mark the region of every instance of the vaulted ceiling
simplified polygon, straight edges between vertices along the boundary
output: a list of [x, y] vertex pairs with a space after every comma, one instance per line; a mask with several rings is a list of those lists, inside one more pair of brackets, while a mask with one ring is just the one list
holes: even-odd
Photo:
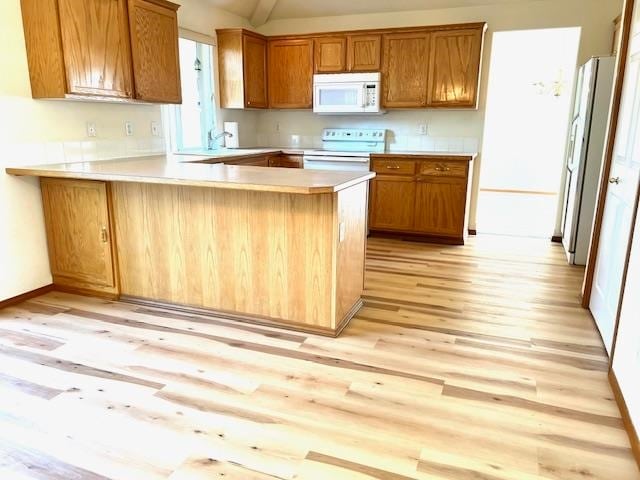
[[213, 5], [248, 19], [256, 26], [264, 23], [269, 20], [314, 17], [368, 13], [382, 13], [386, 12], [466, 7], [493, 4], [505, 4], [525, 2], [530, 0], [206, 0]]

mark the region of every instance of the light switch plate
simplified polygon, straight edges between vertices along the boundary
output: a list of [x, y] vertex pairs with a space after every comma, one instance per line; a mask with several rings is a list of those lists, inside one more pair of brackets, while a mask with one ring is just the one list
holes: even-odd
[[421, 135], [427, 135], [428, 127], [427, 123], [423, 123], [418, 125], [418, 134]]
[[154, 121], [152, 121], [151, 124], [151, 132], [152, 136], [160, 136], [160, 131], [158, 123]]
[[87, 130], [87, 136], [90, 137], [96, 137], [97, 135], [97, 131], [96, 124], [92, 122], [88, 122], [86, 126]]

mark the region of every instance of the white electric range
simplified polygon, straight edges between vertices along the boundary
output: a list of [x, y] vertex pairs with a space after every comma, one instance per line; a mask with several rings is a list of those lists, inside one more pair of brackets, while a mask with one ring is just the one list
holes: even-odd
[[303, 155], [304, 169], [327, 170], [370, 171], [370, 153], [384, 153], [386, 146], [386, 129], [356, 129], [328, 128], [323, 130], [322, 138], [323, 148], [315, 150], [304, 150]]

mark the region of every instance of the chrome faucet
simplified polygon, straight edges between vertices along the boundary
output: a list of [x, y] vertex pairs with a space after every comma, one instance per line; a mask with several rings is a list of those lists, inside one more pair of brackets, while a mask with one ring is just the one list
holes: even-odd
[[225, 136], [231, 138], [233, 137], [233, 134], [227, 131], [223, 131], [222, 133], [215, 135], [213, 135], [213, 128], [208, 131], [207, 141], [208, 139], [208, 144], [207, 146], [209, 150], [215, 150], [217, 146], [216, 143], [217, 140]]

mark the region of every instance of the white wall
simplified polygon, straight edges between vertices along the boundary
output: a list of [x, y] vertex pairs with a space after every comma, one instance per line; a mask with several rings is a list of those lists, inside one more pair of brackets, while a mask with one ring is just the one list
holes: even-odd
[[[281, 143], [289, 141], [292, 134], [299, 135], [312, 142], [324, 126], [358, 126], [375, 125], [393, 130], [392, 140], [399, 137], [399, 142], [390, 144], [394, 149], [414, 149], [418, 140], [426, 148], [440, 142], [443, 150], [455, 150], [461, 140], [472, 144], [475, 139], [481, 152], [489, 65], [493, 32], [500, 31], [578, 26], [582, 28], [578, 60], [581, 64], [591, 56], [610, 53], [613, 33], [613, 19], [622, 11], [622, 0], [542, 0], [531, 2], [433, 10], [271, 21], [257, 29], [261, 34], [270, 35], [330, 31], [445, 24], [485, 21], [489, 24], [485, 45], [479, 111], [395, 111], [377, 119], [363, 121], [359, 118], [319, 117], [309, 112], [273, 111], [260, 114], [258, 122], [259, 139], [281, 139]], [[409, 137], [415, 136], [418, 124], [428, 122], [428, 138], [418, 139]], [[474, 188], [474, 199], [477, 195], [481, 155], [475, 163]], [[471, 206], [471, 228], [475, 226], [476, 201]], [[279, 124], [280, 132], [275, 130]]]
[[[51, 283], [39, 186], [36, 179], [8, 176], [3, 169], [10, 164], [35, 164], [48, 162], [81, 161], [164, 152], [164, 141], [162, 137], [151, 137], [150, 125], [152, 121], [161, 122], [160, 106], [111, 104], [32, 100], [31, 95], [19, 0], [1, 0], [0, 5], [0, 66], [0, 176], [0, 301]], [[179, 11], [179, 23], [186, 28], [210, 35], [216, 27], [249, 26], [246, 20], [208, 5], [204, 0], [177, 0], [183, 6]], [[86, 137], [86, 123], [90, 121], [96, 123], [98, 135], [95, 139]], [[126, 138], [124, 131], [124, 121], [133, 121], [135, 135]], [[230, 116], [244, 118], [242, 112]]]

